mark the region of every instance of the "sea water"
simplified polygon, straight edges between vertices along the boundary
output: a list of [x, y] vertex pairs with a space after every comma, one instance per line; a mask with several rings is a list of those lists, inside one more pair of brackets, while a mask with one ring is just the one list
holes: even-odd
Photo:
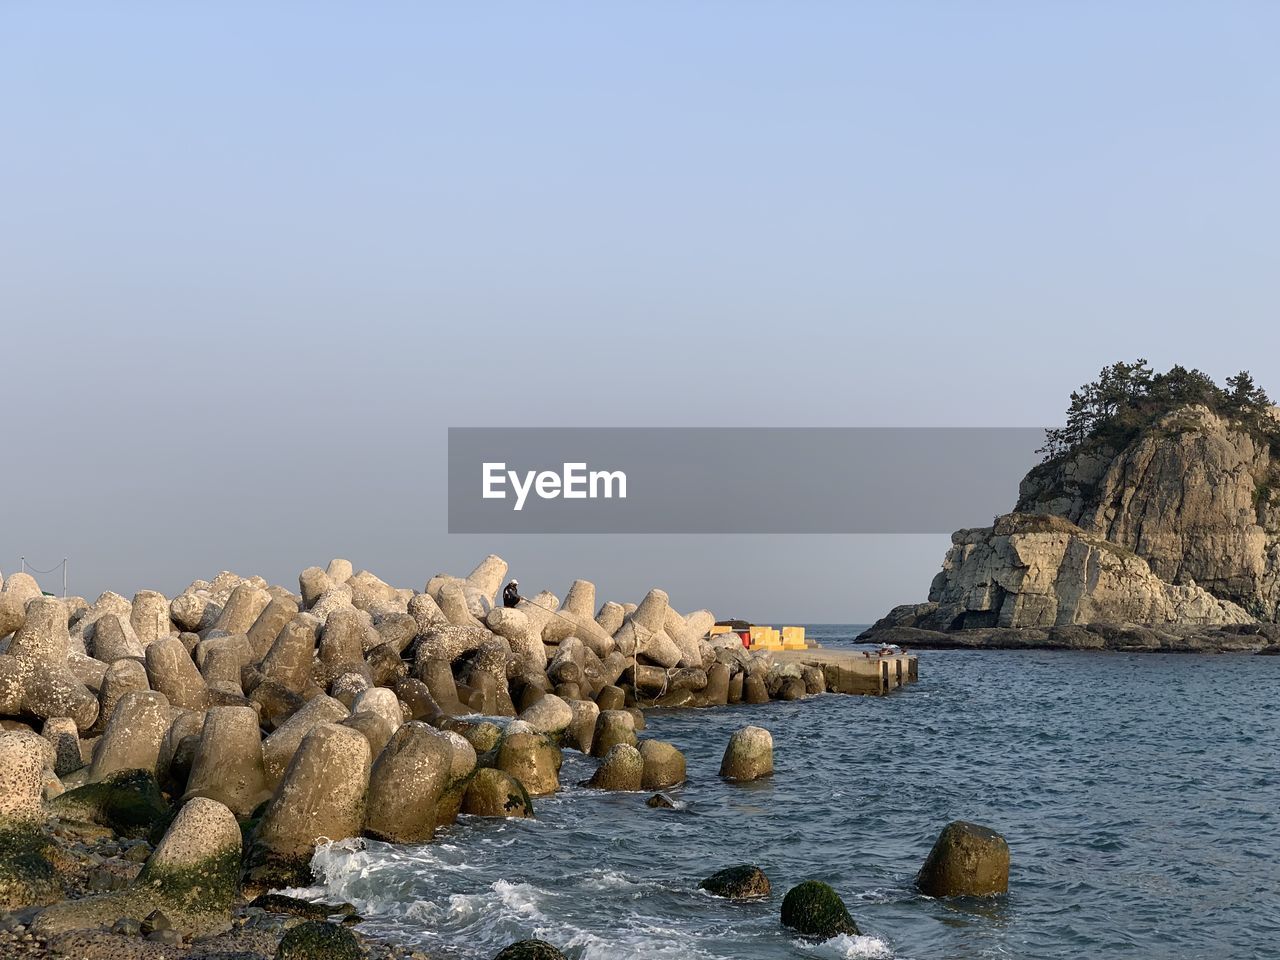
[[[355, 903], [369, 932], [416, 945], [434, 956], [487, 959], [513, 940], [540, 936], [579, 960], [662, 958], [1036, 958], [1280, 958], [1280, 658], [1062, 652], [921, 652], [920, 682], [885, 697], [826, 695], [792, 703], [649, 712], [645, 735], [671, 741], [687, 754], [689, 781], [670, 792], [679, 809], [650, 809], [645, 794], [613, 794], [579, 788], [597, 762], [567, 750], [560, 794], [535, 800], [535, 821], [462, 819], [427, 846], [348, 842], [321, 848], [314, 865], [326, 882], [304, 893]], [[955, 818], [987, 825], [1007, 836], [1012, 858], [1009, 895], [987, 900], [934, 900], [918, 894], [911, 881], [940, 829]], [[841, 893], [863, 934], [811, 945], [778, 923], [780, 900], [790, 886], [806, 878], [824, 879]], [[749, 723], [766, 727], [774, 736], [775, 774], [766, 782], [730, 786], [716, 776], [731, 731]], [[774, 883], [769, 901], [733, 904], [699, 891], [699, 879], [737, 862], [758, 864]], [[857, 626], [809, 627], [826, 645], [844, 645]]]

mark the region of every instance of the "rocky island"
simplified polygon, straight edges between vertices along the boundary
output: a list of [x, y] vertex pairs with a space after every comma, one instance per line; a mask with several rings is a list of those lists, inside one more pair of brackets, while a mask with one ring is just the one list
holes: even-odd
[[1141, 361], [1112, 365], [1073, 395], [1065, 427], [1048, 431], [1043, 461], [1023, 478], [1014, 510], [986, 527], [958, 530], [923, 603], [898, 606], [861, 635], [865, 639], [918, 648], [1043, 648], [1280, 653], [1280, 412], [1244, 372], [1220, 386], [1202, 372], [1176, 367], [1161, 375]]

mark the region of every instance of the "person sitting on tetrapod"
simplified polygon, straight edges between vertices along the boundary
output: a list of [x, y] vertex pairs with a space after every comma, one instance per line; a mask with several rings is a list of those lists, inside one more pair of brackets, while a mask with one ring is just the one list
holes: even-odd
[[517, 606], [521, 599], [518, 590], [518, 580], [512, 579], [505, 587], [502, 595], [504, 607], [509, 608], [513, 608]]

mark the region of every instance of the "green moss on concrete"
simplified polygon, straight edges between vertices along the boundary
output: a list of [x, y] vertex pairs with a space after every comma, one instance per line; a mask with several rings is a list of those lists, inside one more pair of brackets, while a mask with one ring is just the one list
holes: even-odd
[[158, 867], [150, 860], [139, 876], [137, 882], [140, 887], [149, 887], [158, 891], [165, 901], [183, 910], [201, 913], [229, 911], [236, 898], [239, 889], [241, 866], [241, 849], [237, 846], [228, 848], [216, 856], [189, 867]]
[[66, 792], [50, 801], [49, 808], [52, 813], [65, 819], [82, 820], [108, 827], [122, 836], [135, 837], [148, 837], [159, 823], [172, 816], [169, 806], [165, 801], [152, 774], [141, 769], [117, 772], [99, 782], [85, 785]]
[[436, 827], [438, 828], [455, 823], [460, 813], [466, 790], [474, 774], [474, 770], [466, 776], [452, 779], [442, 793], [436, 804]]
[[276, 960], [362, 960], [363, 954], [354, 933], [341, 926], [321, 920], [310, 920], [293, 927], [281, 940], [276, 953]]
[[784, 899], [781, 911], [781, 922], [804, 935], [819, 938], [824, 940], [842, 934], [857, 936], [860, 931], [836, 891], [827, 884], [813, 880], [807, 880], [792, 888]]
[[63, 895], [63, 889], [48, 855], [52, 843], [39, 827], [33, 824], [11, 824], [0, 827], [0, 909], [10, 910], [45, 904], [58, 899]]
[[441, 728], [459, 733], [472, 744], [478, 755], [482, 755], [496, 750], [503, 733], [502, 728], [490, 721], [473, 722], [454, 718]]
[[240, 850], [234, 847], [198, 864], [182, 868], [158, 868], [150, 861], [135, 882], [125, 889], [55, 904], [42, 913], [35, 922], [35, 930], [51, 936], [66, 931], [106, 926], [121, 917], [145, 917], [155, 910], [163, 912], [182, 935], [188, 937], [221, 931], [230, 926], [231, 910], [238, 892]]

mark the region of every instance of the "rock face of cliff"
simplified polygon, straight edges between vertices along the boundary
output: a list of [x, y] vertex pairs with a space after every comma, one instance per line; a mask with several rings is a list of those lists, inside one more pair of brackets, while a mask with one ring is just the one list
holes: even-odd
[[997, 519], [992, 527], [958, 530], [930, 590], [929, 603], [896, 608], [872, 630], [896, 627], [939, 631], [1048, 628], [1099, 623], [1117, 623], [1208, 627], [1280, 621], [1280, 450], [1271, 433], [1228, 420], [1203, 406], [1187, 406], [1165, 415], [1118, 450], [1094, 445], [1037, 467], [1023, 480], [1015, 512]]
[[1023, 479], [1017, 511], [1052, 514], [1070, 521], [1089, 533], [1144, 558], [1155, 576], [1170, 583], [1194, 583], [1215, 596], [1239, 605], [1261, 621], [1280, 620], [1280, 505], [1277, 454], [1268, 440], [1197, 405], [1172, 412], [1123, 450], [1085, 453], [1063, 462], [1042, 465]]
[[1171, 585], [1154, 574], [1146, 561], [1133, 552], [1089, 533], [1065, 519], [1048, 515], [1015, 513], [999, 518], [993, 527], [958, 531], [931, 588], [929, 601], [937, 606], [925, 620], [933, 628], [946, 630], [994, 627], [1043, 627], [1109, 621], [1142, 623], [1229, 624], [1252, 622], [1254, 618], [1236, 604], [1217, 598], [1195, 584]]

